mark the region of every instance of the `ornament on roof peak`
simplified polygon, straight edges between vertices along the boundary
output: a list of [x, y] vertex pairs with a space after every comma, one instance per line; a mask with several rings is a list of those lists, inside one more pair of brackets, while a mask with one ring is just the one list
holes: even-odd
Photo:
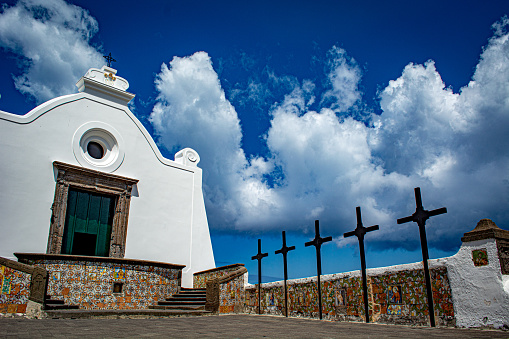
[[[117, 70], [109, 66], [104, 65], [101, 69], [93, 68], [89, 69], [85, 75], [78, 81], [76, 85], [78, 88], [79, 92], [84, 92], [103, 97], [107, 97], [117, 102], [125, 104], [131, 100], [135, 95], [126, 91], [129, 87], [129, 84], [127, 80], [121, 77], [117, 76]], [[115, 61], [113, 58], [109, 59], [107, 57], [108, 64], [111, 65], [111, 61]]]
[[117, 70], [108, 66], [104, 66], [100, 69], [92, 68], [88, 70], [84, 77], [85, 78], [91, 79], [99, 82], [116, 88], [125, 91], [129, 88], [129, 84], [127, 80], [121, 77], [117, 76]]

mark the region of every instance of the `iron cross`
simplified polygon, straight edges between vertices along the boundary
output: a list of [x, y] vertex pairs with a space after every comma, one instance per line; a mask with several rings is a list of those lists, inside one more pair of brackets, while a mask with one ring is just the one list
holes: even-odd
[[420, 187], [414, 188], [416, 204], [416, 211], [410, 216], [398, 219], [396, 223], [401, 224], [412, 221], [417, 223], [419, 227], [424, 270], [425, 276], [428, 307], [431, 327], [435, 327], [435, 319], [431, 286], [430, 275], [429, 273], [428, 260], [429, 259], [425, 227], [426, 220], [430, 217], [441, 214], [447, 213], [447, 209], [444, 207], [430, 211], [424, 210], [421, 197]]
[[261, 262], [262, 258], [267, 257], [269, 253], [262, 253], [261, 250], [261, 239], [258, 239], [258, 251], [257, 255], [253, 256], [251, 260], [258, 260], [258, 313], [261, 314], [261, 280], [262, 276], [261, 269]]
[[108, 56], [103, 56], [103, 58], [105, 58], [107, 62], [107, 66], [110, 67], [111, 67], [111, 62], [116, 62], [116, 61], [111, 55], [111, 51]]
[[316, 250], [317, 266], [317, 281], [318, 293], [319, 315], [319, 319], [322, 319], [322, 311], [321, 284], [320, 280], [321, 272], [321, 245], [326, 242], [333, 240], [331, 236], [324, 238], [320, 237], [319, 228], [319, 221], [315, 219], [315, 236], [314, 240], [305, 243], [305, 247], [311, 246], [315, 246]]
[[283, 244], [281, 249], [276, 251], [275, 250], [275, 254], [283, 254], [284, 266], [284, 281], [285, 303], [285, 316], [288, 317], [288, 302], [287, 281], [288, 277], [287, 272], [287, 253], [292, 250], [295, 250], [295, 246], [287, 247], [286, 242], [286, 240], [285, 231], [282, 231], [282, 238]]
[[364, 244], [364, 235], [368, 232], [378, 230], [380, 226], [376, 225], [365, 228], [362, 223], [361, 212], [361, 207], [356, 207], [357, 222], [357, 226], [355, 230], [350, 232], [344, 233], [344, 238], [352, 236], [357, 236], [359, 243], [362, 277], [363, 289], [364, 305], [366, 318], [366, 322], [369, 323], [369, 308], [367, 290], [367, 285], [366, 266]]

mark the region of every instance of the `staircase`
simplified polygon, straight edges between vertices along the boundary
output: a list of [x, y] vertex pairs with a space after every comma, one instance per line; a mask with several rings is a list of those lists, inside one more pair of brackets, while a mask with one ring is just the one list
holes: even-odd
[[157, 305], [148, 307], [151, 309], [162, 309], [197, 310], [205, 310], [206, 296], [206, 288], [181, 288], [180, 292], [176, 294], [171, 297], [167, 298], [163, 301], [159, 301]]
[[44, 304], [44, 310], [56, 310], [79, 309], [79, 305], [69, 305], [65, 304], [63, 300], [60, 300], [52, 299], [52, 297], [48, 295], [45, 297]]

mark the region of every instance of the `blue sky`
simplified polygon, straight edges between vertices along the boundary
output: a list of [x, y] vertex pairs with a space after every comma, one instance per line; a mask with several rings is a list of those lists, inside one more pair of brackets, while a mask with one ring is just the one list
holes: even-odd
[[342, 234], [355, 228], [355, 207], [361, 205], [364, 225], [380, 224], [380, 230], [366, 235], [367, 265], [373, 267], [420, 261], [418, 230], [414, 224], [397, 225], [395, 219], [409, 215], [415, 210], [413, 188], [420, 185], [425, 209], [447, 207], [449, 213], [429, 219], [427, 230], [431, 257], [454, 255], [461, 243], [459, 238], [482, 218], [492, 218], [501, 228], [509, 229], [509, 32], [509, 1], [357, 1], [148, 1], [142, 4], [132, 1], [89, 1], [34, 0], [5, 2], [0, 12], [0, 110], [23, 115], [38, 104], [56, 96], [77, 92], [73, 84], [90, 68], [103, 66], [103, 55], [112, 52], [118, 74], [130, 82], [129, 91], [137, 95], [130, 106], [170, 159], [182, 147], [192, 147], [199, 152], [204, 173], [204, 193], [217, 265], [245, 262], [252, 278], [256, 275], [256, 262], [249, 259], [257, 252], [257, 237], [269, 255], [264, 261], [265, 280], [282, 278], [282, 256], [273, 253], [281, 247], [281, 231], [286, 229], [288, 244], [298, 248], [288, 254], [291, 278], [315, 275], [314, 250], [303, 245], [313, 237], [314, 219], [320, 219], [322, 236], [333, 235], [334, 241], [323, 246], [323, 273], [336, 273], [360, 268], [356, 239], [342, 239]]

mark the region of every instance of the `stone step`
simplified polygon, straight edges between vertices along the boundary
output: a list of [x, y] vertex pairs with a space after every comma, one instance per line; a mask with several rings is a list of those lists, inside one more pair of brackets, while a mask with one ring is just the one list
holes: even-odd
[[150, 309], [171, 310], [185, 309], [200, 310], [204, 310], [206, 301], [206, 289], [185, 288], [181, 288], [179, 293], [158, 302], [158, 304], [150, 307]]
[[187, 291], [191, 290], [198, 291], [206, 291], [206, 288], [191, 288], [181, 287], [181, 291], [186, 291], [187, 289]]
[[191, 297], [178, 295], [175, 295], [173, 296], [165, 299], [165, 301], [171, 302], [169, 301], [178, 302], [187, 301], [206, 302], [206, 297], [204, 296]]
[[174, 295], [189, 296], [206, 296], [206, 293], [205, 292], [201, 293], [203, 292], [188, 292], [182, 293], [183, 292], [179, 293], [178, 293]]
[[79, 309], [79, 306], [77, 305], [56, 304], [55, 304], [45, 304], [44, 308], [46, 311], [50, 310], [54, 310]]
[[187, 296], [192, 295], [196, 295], [205, 296], [206, 294], [206, 292], [182, 292], [175, 294], [178, 295], [183, 295]]
[[195, 306], [187, 305], [152, 305], [154, 306], [149, 306], [149, 309], [168, 310], [205, 310], [205, 306], [203, 305], [193, 305]]
[[201, 305], [205, 305], [205, 301], [160, 301], [159, 300], [158, 305], [169, 306], [192, 306], [196, 305], [200, 306]]
[[209, 315], [211, 312], [203, 310], [187, 309], [142, 309], [140, 310], [48, 310], [46, 312], [50, 318], [59, 319], [57, 318], [66, 319], [78, 319], [101, 318], [123, 318], [158, 317], [162, 318], [167, 317], [198, 316]]
[[51, 299], [51, 296], [46, 296], [44, 303], [44, 309], [47, 310], [56, 310], [75, 309], [79, 309], [79, 305], [69, 305], [65, 304], [64, 300], [55, 299]]
[[54, 305], [63, 305], [65, 303], [64, 300], [50, 299], [45, 299], [44, 303], [47, 305], [49, 304]]

